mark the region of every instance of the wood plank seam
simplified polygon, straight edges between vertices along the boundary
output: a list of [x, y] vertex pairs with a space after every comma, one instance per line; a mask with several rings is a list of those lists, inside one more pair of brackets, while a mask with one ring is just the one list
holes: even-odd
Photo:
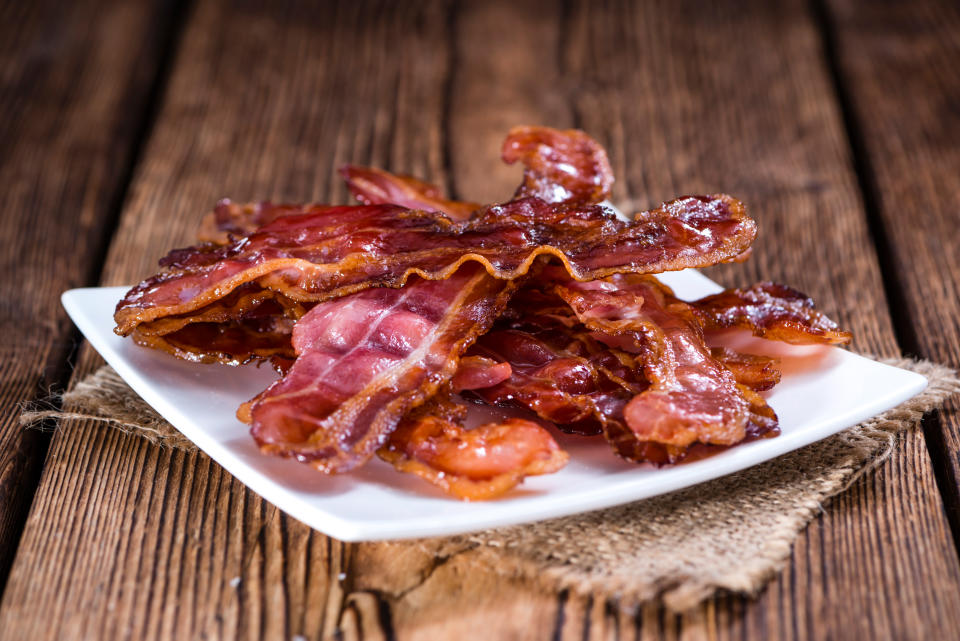
[[[162, 96], [162, 89], [170, 70], [171, 47], [175, 45], [175, 36], [184, 26], [184, 7], [191, 0], [172, 0], [174, 5], [165, 12], [168, 18], [166, 24], [160, 24], [158, 30], [164, 33], [160, 39], [157, 65], [143, 101], [143, 109], [134, 127], [134, 134], [119, 156], [128, 158], [109, 199], [103, 225], [93, 243], [93, 256], [81, 281], [87, 286], [98, 284], [109, 246], [119, 222], [123, 204], [146, 140], [156, 115], [155, 105]], [[5, 591], [8, 574], [41, 478], [52, 435], [58, 426], [54, 420], [46, 420], [24, 437], [20, 447], [27, 451], [17, 490], [21, 494], [20, 509], [10, 517], [13, 524], [9, 549], [0, 552], [0, 599]], [[47, 362], [44, 388], [33, 397], [24, 400], [24, 405], [40, 402], [50, 405], [55, 411], [62, 408], [58, 392], [68, 386], [83, 339], [78, 330], [70, 325], [63, 340], [52, 346]]]
[[[837, 49], [837, 29], [825, 0], [811, 0], [811, 7], [820, 32], [831, 83], [839, 106], [853, 161], [853, 167], [866, 218], [868, 229], [879, 259], [878, 264], [896, 340], [905, 355], [921, 356], [920, 342], [910, 316], [905, 285], [897, 273], [895, 255], [889, 231], [884, 223], [880, 207], [880, 191], [875, 179], [876, 173], [865, 144], [864, 129], [853, 106], [852, 97], [844, 82]], [[955, 546], [960, 554], [960, 483], [949, 460], [950, 455], [938, 411], [923, 420], [922, 431], [932, 464], [935, 478]]]

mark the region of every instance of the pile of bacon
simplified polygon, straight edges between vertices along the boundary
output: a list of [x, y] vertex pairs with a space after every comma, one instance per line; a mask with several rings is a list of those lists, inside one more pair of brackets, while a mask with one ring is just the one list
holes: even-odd
[[[503, 146], [503, 161], [525, 165], [523, 182], [511, 201], [489, 206], [446, 200], [437, 188], [416, 179], [352, 165], [340, 170], [361, 206], [236, 204], [224, 200], [203, 222], [198, 246], [175, 250], [161, 260], [162, 271], [131, 289], [115, 309], [116, 333], [191, 361], [236, 364], [269, 359], [283, 377], [237, 410], [263, 452], [293, 458], [326, 473], [346, 472], [377, 456], [465, 500], [498, 497], [528, 476], [558, 471], [568, 460], [550, 430], [603, 437], [623, 459], [660, 465], [778, 433], [777, 416], [758, 392], [769, 389], [781, 379], [777, 359], [707, 346], [706, 335], [725, 328], [743, 328], [760, 337], [793, 343], [846, 343], [851, 336], [815, 309], [809, 297], [787, 287], [766, 282], [686, 303], [652, 274], [745, 259], [757, 230], [739, 201], [727, 195], [683, 197], [623, 221], [604, 205], [614, 178], [604, 149], [582, 132], [522, 126], [511, 131]], [[469, 401], [526, 410], [525, 416], [468, 428], [464, 426]]]

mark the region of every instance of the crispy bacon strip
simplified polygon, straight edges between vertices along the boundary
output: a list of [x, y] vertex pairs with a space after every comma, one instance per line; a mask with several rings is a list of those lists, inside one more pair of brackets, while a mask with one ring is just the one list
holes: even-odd
[[724, 347], [711, 348], [711, 356], [732, 372], [737, 382], [755, 391], [765, 391], [771, 389], [781, 381], [781, 372], [778, 366], [780, 362], [779, 358], [743, 353]]
[[487, 388], [498, 384], [510, 378], [512, 374], [512, 368], [508, 362], [499, 362], [487, 357], [472, 355], [461, 359], [458, 370], [451, 382], [451, 388], [453, 392], [460, 392], [468, 390]]
[[468, 353], [481, 356], [489, 362], [501, 362], [510, 366], [510, 376], [494, 384], [472, 388], [472, 394], [493, 405], [523, 407], [556, 424], [563, 431], [584, 434], [600, 434], [603, 422], [622, 419], [610, 411], [614, 405], [623, 406], [634, 395], [647, 387], [647, 383], [633, 356], [598, 343], [579, 322], [565, 302], [540, 290], [541, 279], [534, 278], [514, 296], [494, 330], [480, 337]]
[[[274, 292], [246, 285], [238, 288], [225, 297], [191, 313], [161, 318], [138, 326], [133, 335], [135, 342], [193, 361], [238, 364], [265, 357], [291, 357], [292, 353], [289, 338], [276, 328], [269, 337], [262, 331], [251, 330], [244, 321], [252, 309], [257, 309], [262, 317], [271, 312], [294, 320], [306, 313], [306, 308]], [[354, 195], [365, 204], [396, 204], [406, 207], [443, 212], [455, 219], [464, 219], [481, 205], [441, 199], [438, 188], [412, 177], [396, 176], [380, 170], [351, 166], [340, 169]], [[199, 240], [222, 245], [231, 241], [231, 237], [245, 236], [280, 217], [297, 214], [323, 205], [303, 207], [265, 202], [241, 205], [224, 198], [203, 220], [198, 236]], [[283, 309], [266, 312], [271, 298]], [[192, 323], [204, 323], [202, 328], [182, 329]], [[288, 336], [292, 330], [291, 321], [285, 331]]]
[[[695, 443], [731, 445], [746, 438], [750, 408], [732, 373], [715, 360], [704, 343], [701, 330], [687, 304], [673, 297], [672, 292], [651, 276], [616, 275], [599, 281], [583, 283], [568, 280], [554, 286], [554, 290], [571, 305], [581, 322], [598, 333], [598, 339], [639, 354], [645, 358], [645, 371], [651, 384], [650, 388], [634, 397], [624, 409], [624, 416], [634, 439], [640, 444], [650, 442], [683, 449]], [[620, 451], [636, 457], [636, 448], [623, 448], [624, 434], [618, 434], [614, 441]]]
[[279, 380], [237, 412], [241, 419], [252, 424], [251, 432], [263, 452], [295, 458], [327, 473], [345, 472], [365, 462], [384, 443], [406, 412], [432, 396], [455, 374], [459, 357], [480, 334], [487, 330], [506, 305], [513, 284], [489, 278], [480, 266], [468, 265], [446, 281], [413, 280], [402, 289], [378, 288], [319, 304], [298, 321], [293, 330], [293, 346], [298, 357], [283, 379]]
[[535, 412], [539, 417], [555, 423], [564, 431], [580, 433], [595, 434], [600, 432], [601, 422], [609, 418], [600, 408], [610, 403], [609, 396], [621, 396], [624, 403], [633, 395], [616, 382], [611, 380], [593, 359], [549, 341], [543, 334], [515, 329], [503, 329], [490, 332], [480, 337], [469, 353], [508, 363], [511, 369], [509, 378], [492, 385], [472, 389], [472, 394], [493, 405], [523, 407]]
[[448, 200], [443, 197], [439, 188], [410, 176], [395, 175], [379, 169], [350, 165], [346, 165], [338, 170], [355, 198], [366, 205], [393, 204], [408, 208], [442, 212], [455, 221], [461, 221], [469, 219], [473, 213], [481, 209], [483, 205], [468, 202]]
[[515, 198], [534, 196], [549, 202], [583, 205], [596, 204], [608, 198], [614, 179], [609, 160], [602, 146], [582, 131], [576, 130], [559, 130], [546, 127], [523, 126], [512, 128], [503, 144], [501, 157], [509, 165], [519, 161], [525, 165], [524, 180], [516, 193]]
[[546, 474], [558, 471], [567, 463], [569, 455], [561, 449], [546, 429], [531, 421], [513, 418], [497, 423], [488, 423], [468, 430], [461, 425], [466, 414], [464, 406], [445, 401], [424, 406], [402, 421], [397, 430], [392, 433], [386, 445], [378, 450], [378, 455], [402, 472], [411, 473], [462, 500], [488, 500], [502, 495], [520, 483], [527, 476]]
[[813, 300], [804, 294], [787, 286], [770, 282], [761, 282], [749, 288], [741, 289], [732, 289], [694, 301], [692, 306], [706, 330], [718, 330], [736, 327], [751, 330], [756, 336], [793, 344], [844, 344], [852, 341], [852, 334], [841, 329], [837, 324], [815, 308]]
[[169, 353], [180, 358], [196, 362], [236, 365], [276, 356], [293, 357], [293, 350], [290, 339], [295, 320], [305, 314], [308, 306], [288, 300], [282, 296], [268, 290], [252, 290], [242, 286], [222, 299], [216, 301], [192, 314], [167, 317], [139, 325], [132, 334], [134, 341], [141, 345]]
[[274, 204], [267, 201], [252, 203], [235, 203], [228, 199], [223, 199], [202, 219], [197, 235], [199, 241], [222, 245], [230, 242], [232, 238], [248, 236], [264, 225], [284, 216], [295, 215], [313, 207], [309, 206], [284, 204]]
[[181, 359], [201, 363], [220, 363], [230, 365], [239, 365], [252, 361], [277, 357], [291, 358], [295, 355], [291, 342], [291, 328], [281, 318], [249, 319], [219, 323], [193, 323], [175, 331], [161, 335], [142, 333], [138, 330], [131, 335], [137, 344], [169, 353]]
[[683, 198], [667, 203], [630, 224], [618, 220], [600, 206], [570, 210], [535, 199], [525, 199], [487, 209], [465, 223], [454, 223], [441, 214], [404, 210], [391, 205], [316, 208], [303, 214], [277, 219], [250, 236], [223, 247], [203, 246], [173, 251], [160, 263], [168, 269], [133, 288], [120, 302], [115, 313], [118, 334], [127, 335], [139, 324], [169, 316], [191, 314], [247, 283], [281, 293], [291, 301], [318, 302], [375, 286], [400, 287], [412, 274], [435, 280], [449, 277], [465, 262], [476, 261], [498, 279], [513, 279], [525, 274], [540, 255], [559, 258], [573, 278], [587, 280], [619, 272], [650, 273], [712, 264], [743, 251], [753, 240], [756, 226], [736, 199], [721, 196]]

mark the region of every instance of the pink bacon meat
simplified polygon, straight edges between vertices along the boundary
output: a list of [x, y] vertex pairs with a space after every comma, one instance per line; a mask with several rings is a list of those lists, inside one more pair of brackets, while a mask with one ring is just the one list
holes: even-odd
[[455, 374], [460, 356], [479, 335], [488, 329], [507, 303], [512, 284], [489, 278], [481, 268], [472, 264], [443, 281], [414, 280], [401, 289], [377, 288], [317, 305], [295, 324], [292, 343], [298, 357], [286, 375], [242, 408], [238, 415], [252, 424], [252, 434], [264, 452], [295, 458], [327, 473], [343, 472], [366, 462], [394, 430], [404, 414], [436, 393]]
[[366, 205], [393, 204], [414, 209], [442, 212], [454, 220], [467, 220], [483, 206], [476, 203], [449, 200], [443, 197], [439, 188], [413, 177], [397, 175], [375, 168], [347, 165], [338, 170], [355, 198]]
[[587, 283], [558, 280], [553, 290], [569, 303], [578, 317], [587, 327], [596, 331], [598, 340], [644, 356], [650, 388], [634, 397], [624, 409], [624, 416], [630, 431], [607, 435], [618, 451], [627, 458], [635, 458], [648, 442], [681, 450], [695, 443], [729, 445], [742, 441], [747, 435], [751, 408], [732, 373], [713, 358], [703, 339], [702, 331], [686, 304], [674, 298], [668, 289], [650, 276], [618, 276]]

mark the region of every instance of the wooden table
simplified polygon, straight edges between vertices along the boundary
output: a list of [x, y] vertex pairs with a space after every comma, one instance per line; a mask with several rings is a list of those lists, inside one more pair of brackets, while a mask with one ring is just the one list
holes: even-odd
[[347, 202], [334, 168], [349, 161], [420, 175], [465, 198], [486, 201], [510, 194], [518, 170], [498, 165], [498, 145], [509, 126], [524, 123], [582, 127], [608, 147], [618, 179], [614, 200], [627, 209], [645, 207], [678, 194], [726, 191], [745, 200], [762, 228], [752, 261], [709, 274], [727, 285], [769, 278], [795, 284], [856, 333], [856, 350], [886, 357], [903, 351], [959, 366], [960, 360], [960, 11], [956, 3], [841, 0], [731, 3], [470, 1], [461, 3], [321, 2], [122, 0], [8, 2], [0, 12], [0, 183], [4, 197], [0, 248], [4, 269], [0, 316], [0, 639], [366, 638], [682, 639], [960, 638], [960, 416], [956, 401], [901, 440], [892, 458], [829, 504], [797, 542], [789, 566], [755, 601], [726, 594], [681, 617], [651, 607], [636, 613], [573, 595], [546, 596], [463, 572], [456, 559], [408, 559], [404, 590], [378, 589], [379, 546], [331, 541], [261, 500], [204, 456], [164, 450], [92, 423], [65, 421], [53, 434], [18, 427], [19, 404], [64, 387], [101, 364], [65, 318], [57, 297], [70, 286], [128, 284], [149, 273], [166, 249], [189, 243], [200, 215], [219, 198]]

